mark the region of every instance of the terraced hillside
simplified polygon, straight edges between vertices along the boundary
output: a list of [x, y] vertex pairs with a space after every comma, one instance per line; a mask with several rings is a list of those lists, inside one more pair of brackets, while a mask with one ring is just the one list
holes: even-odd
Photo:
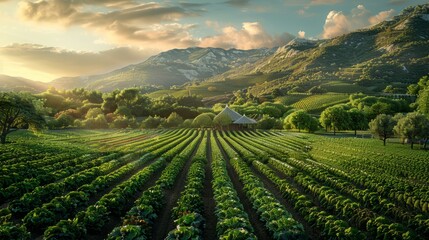
[[376, 139], [341, 139], [279, 131], [226, 131], [178, 129], [174, 130], [86, 131], [52, 131], [38, 137], [24, 132], [10, 137], [13, 143], [0, 146], [1, 178], [0, 239], [138, 239], [310, 239], [425, 239], [429, 234], [429, 170], [427, 166], [428, 152], [413, 151], [399, 144], [384, 147]]

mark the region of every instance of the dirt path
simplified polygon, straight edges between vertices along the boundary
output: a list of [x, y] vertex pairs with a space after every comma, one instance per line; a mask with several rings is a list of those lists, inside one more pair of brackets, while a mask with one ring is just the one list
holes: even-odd
[[231, 165], [228, 157], [221, 145], [216, 135], [215, 137], [216, 141], [226, 162], [227, 170], [229, 177], [230, 177], [234, 187], [243, 206], [245, 211], [248, 215], [250, 223], [254, 229], [254, 234], [260, 239], [271, 239], [270, 235], [263, 223], [259, 219], [257, 212], [253, 208], [251, 203], [246, 196], [243, 190], [243, 185], [240, 181], [238, 176]]
[[205, 226], [203, 235], [205, 240], [216, 240], [216, 227], [217, 219], [215, 215], [215, 204], [213, 190], [212, 185], [213, 177], [211, 164], [212, 162], [212, 151], [210, 141], [210, 137], [211, 133], [209, 130], [207, 137], [207, 150], [206, 154], [207, 162], [205, 166], [205, 178], [203, 196], [204, 207], [204, 211], [203, 215], [205, 219]]
[[193, 159], [201, 142], [201, 138], [199, 142], [193, 151], [190, 158], [187, 161], [181, 172], [180, 172], [175, 184], [171, 189], [167, 189], [165, 193], [166, 198], [166, 203], [159, 214], [157, 219], [154, 224], [152, 234], [152, 239], [156, 240], [159, 239], [163, 239], [167, 236], [168, 232], [176, 227], [174, 223], [174, 219], [172, 219], [172, 208], [176, 205], [179, 198], [186, 184], [187, 174], [190, 167]]

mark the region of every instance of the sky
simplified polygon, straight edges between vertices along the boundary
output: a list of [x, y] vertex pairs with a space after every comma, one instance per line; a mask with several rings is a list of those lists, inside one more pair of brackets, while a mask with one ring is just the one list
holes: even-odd
[[157, 53], [176, 48], [201, 47], [212, 47], [246, 49], [280, 46], [295, 38], [328, 39], [359, 29], [369, 27], [398, 14], [407, 6], [427, 3], [427, 0], [245, 0], [215, 0], [211, 1], [197, 0], [161, 1], [117, 0], [0, 0], [0, 74], [21, 77], [46, 82], [65, 76], [80, 76], [104, 73], [132, 64], [138, 63]]

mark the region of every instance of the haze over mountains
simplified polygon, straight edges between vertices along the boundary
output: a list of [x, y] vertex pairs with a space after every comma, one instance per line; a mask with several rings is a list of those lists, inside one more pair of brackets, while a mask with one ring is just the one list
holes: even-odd
[[[153, 85], [161, 86], [167, 89], [174, 85], [180, 85], [194, 81], [217, 82], [221, 81], [228, 85], [228, 80], [239, 79], [248, 80], [247, 87], [256, 94], [270, 93], [276, 89], [288, 91], [295, 87], [297, 91], [306, 91], [313, 86], [320, 86], [334, 92], [341, 86], [341, 91], [346, 92], [366, 91], [379, 92], [387, 85], [392, 85], [398, 89], [402, 89], [422, 76], [429, 72], [429, 4], [406, 8], [400, 15], [371, 27], [328, 40], [316, 40], [296, 39], [278, 49], [228, 50], [217, 48], [199, 48], [175, 49], [158, 54], [141, 63], [125, 67], [105, 74], [89, 76], [71, 77], [57, 79], [50, 83], [33, 82], [25, 79], [0, 76], [0, 89], [38, 91], [51, 86], [61, 89], [68, 89], [81, 87], [106, 91], [136, 86]], [[262, 78], [266, 79], [261, 83], [254, 85], [253, 78]], [[14, 82], [20, 83], [14, 86]]]
[[99, 75], [56, 79], [50, 84], [58, 88], [64, 88], [68, 89], [81, 87], [105, 91], [143, 85], [154, 85], [168, 87], [175, 85], [181, 85], [187, 82], [197, 80], [203, 80], [229, 70], [236, 67], [255, 62], [274, 53], [275, 49], [238, 50], [234, 49], [227, 50], [218, 48], [189, 48], [187, 49], [175, 49], [167, 51], [151, 57], [147, 60], [141, 63], [133, 65], [104, 74]]

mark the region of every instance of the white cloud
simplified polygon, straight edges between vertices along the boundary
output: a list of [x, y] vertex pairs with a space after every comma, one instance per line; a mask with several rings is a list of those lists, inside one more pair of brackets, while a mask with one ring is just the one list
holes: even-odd
[[352, 9], [349, 15], [342, 12], [333, 10], [329, 12], [326, 18], [323, 31], [321, 35], [322, 38], [331, 38], [345, 34], [358, 29], [369, 27], [380, 22], [388, 19], [392, 17], [394, 13], [393, 9], [386, 11], [380, 12], [374, 16], [371, 16], [371, 11], [367, 9], [364, 5], [358, 5], [357, 7]]
[[395, 11], [394, 9], [389, 9], [391, 10], [383, 11], [379, 12], [378, 14], [369, 18], [369, 22], [373, 25], [377, 24], [381, 22], [391, 18], [394, 15]]
[[285, 44], [294, 38], [292, 34], [285, 33], [279, 36], [273, 36], [266, 32], [265, 30], [259, 22], [244, 22], [241, 29], [238, 29], [232, 26], [229, 26], [222, 28], [222, 32], [217, 35], [213, 36], [206, 37], [201, 39], [200, 46], [203, 47], [217, 47], [229, 49], [230, 48], [245, 49], [249, 49], [265, 47], [271, 47], [280, 46]]
[[330, 11], [325, 21], [324, 30], [322, 34], [323, 39], [324, 38], [331, 38], [350, 32], [352, 27], [350, 22], [346, 16], [341, 12], [335, 11]]
[[[68, 27], [73, 26], [79, 26], [94, 31], [121, 46], [131, 44], [138, 47], [145, 47], [149, 44], [154, 48], [161, 50], [165, 50], [171, 48], [173, 43], [177, 43], [177, 47], [186, 47], [195, 44], [197, 40], [192, 37], [189, 31], [195, 25], [184, 25], [176, 22], [183, 18], [197, 16], [203, 10], [193, 7], [186, 8], [181, 6], [168, 3], [158, 3], [154, 2], [142, 3], [133, 2], [122, 0], [117, 1], [111, 0], [53, 0], [49, 1], [44, 0], [36, 2], [26, 1], [21, 1], [19, 7], [19, 13], [22, 18], [28, 21], [57, 25]], [[110, 10], [107, 11], [96, 11], [92, 7], [99, 5]], [[156, 45], [152, 44], [156, 41]]]

